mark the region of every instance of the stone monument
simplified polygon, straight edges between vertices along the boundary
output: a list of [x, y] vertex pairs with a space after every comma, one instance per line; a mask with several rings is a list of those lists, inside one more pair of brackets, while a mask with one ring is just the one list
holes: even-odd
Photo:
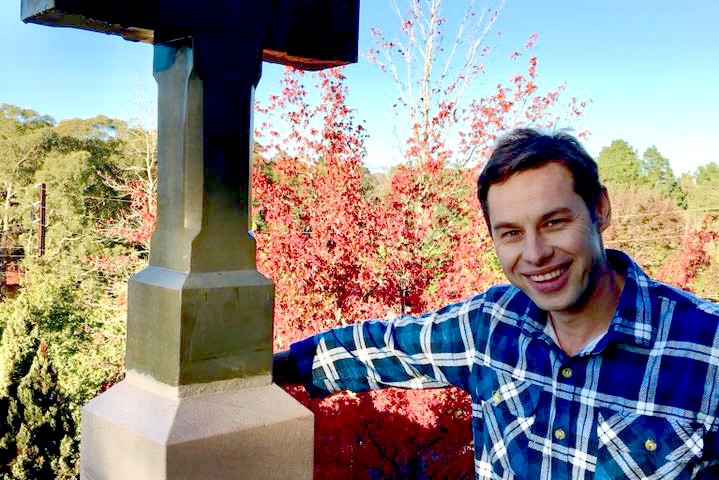
[[154, 74], [158, 84], [158, 221], [151, 241], [150, 266], [130, 279], [125, 379], [83, 407], [81, 433], [81, 478], [85, 480], [206, 479], [312, 479], [313, 421], [311, 413], [271, 382], [273, 284], [256, 271], [254, 242], [249, 232], [253, 97], [264, 60], [307, 69], [321, 69], [355, 62], [360, 0], [22, 0], [22, 20], [39, 24], [79, 28], [120, 35], [126, 39], [154, 44]]

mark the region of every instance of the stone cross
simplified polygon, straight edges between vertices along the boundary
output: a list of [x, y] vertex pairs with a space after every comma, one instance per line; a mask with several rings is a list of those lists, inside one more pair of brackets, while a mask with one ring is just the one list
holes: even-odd
[[312, 478], [312, 417], [305, 409], [271, 382], [273, 289], [271, 282], [256, 272], [254, 239], [249, 235], [253, 94], [261, 74], [262, 59], [306, 69], [321, 69], [353, 62], [357, 59], [359, 0], [21, 0], [23, 21], [53, 26], [72, 27], [120, 35], [126, 39], [154, 44], [154, 74], [158, 84], [158, 213], [156, 230], [151, 240], [150, 266], [130, 279], [129, 289], [126, 379], [83, 407], [81, 474], [82, 479]]

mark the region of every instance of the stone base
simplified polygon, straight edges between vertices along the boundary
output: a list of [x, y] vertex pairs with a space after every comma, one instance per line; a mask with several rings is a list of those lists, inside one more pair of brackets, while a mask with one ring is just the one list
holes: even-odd
[[81, 480], [238, 479], [250, 480], [293, 479], [312, 480], [313, 462], [313, 418], [311, 412], [274, 384], [226, 393], [213, 393], [184, 398], [168, 398], [126, 379], [84, 406], [82, 413], [81, 440]]

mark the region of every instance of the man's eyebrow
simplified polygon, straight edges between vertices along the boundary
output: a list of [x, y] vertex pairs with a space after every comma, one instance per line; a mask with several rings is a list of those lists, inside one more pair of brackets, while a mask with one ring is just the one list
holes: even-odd
[[[539, 222], [540, 223], [544, 222], [549, 219], [553, 217], [558, 215], [562, 215], [571, 214], [572, 210], [568, 207], [558, 207], [545, 213], [540, 217]], [[492, 230], [496, 230], [509, 229], [519, 228], [519, 224], [512, 222], [499, 222], [499, 223], [491, 225]]]
[[545, 221], [555, 216], [560, 215], [564, 215], [571, 214], [572, 210], [568, 207], [558, 207], [546, 213], [540, 217], [540, 222]]
[[518, 225], [514, 223], [510, 222], [500, 222], [502, 223], [494, 224], [492, 226], [492, 230], [511, 229], [518, 228]]

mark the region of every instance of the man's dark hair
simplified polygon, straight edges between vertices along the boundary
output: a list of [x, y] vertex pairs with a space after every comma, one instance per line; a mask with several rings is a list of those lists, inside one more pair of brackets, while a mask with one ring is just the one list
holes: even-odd
[[486, 222], [491, 231], [487, 198], [490, 186], [504, 182], [516, 173], [543, 166], [550, 163], [559, 163], [571, 172], [574, 182], [574, 190], [584, 201], [592, 217], [595, 221], [596, 208], [603, 188], [600, 182], [596, 163], [575, 138], [567, 133], [544, 134], [530, 128], [521, 128], [511, 132], [498, 141], [487, 163], [479, 176], [477, 184], [477, 192]]

